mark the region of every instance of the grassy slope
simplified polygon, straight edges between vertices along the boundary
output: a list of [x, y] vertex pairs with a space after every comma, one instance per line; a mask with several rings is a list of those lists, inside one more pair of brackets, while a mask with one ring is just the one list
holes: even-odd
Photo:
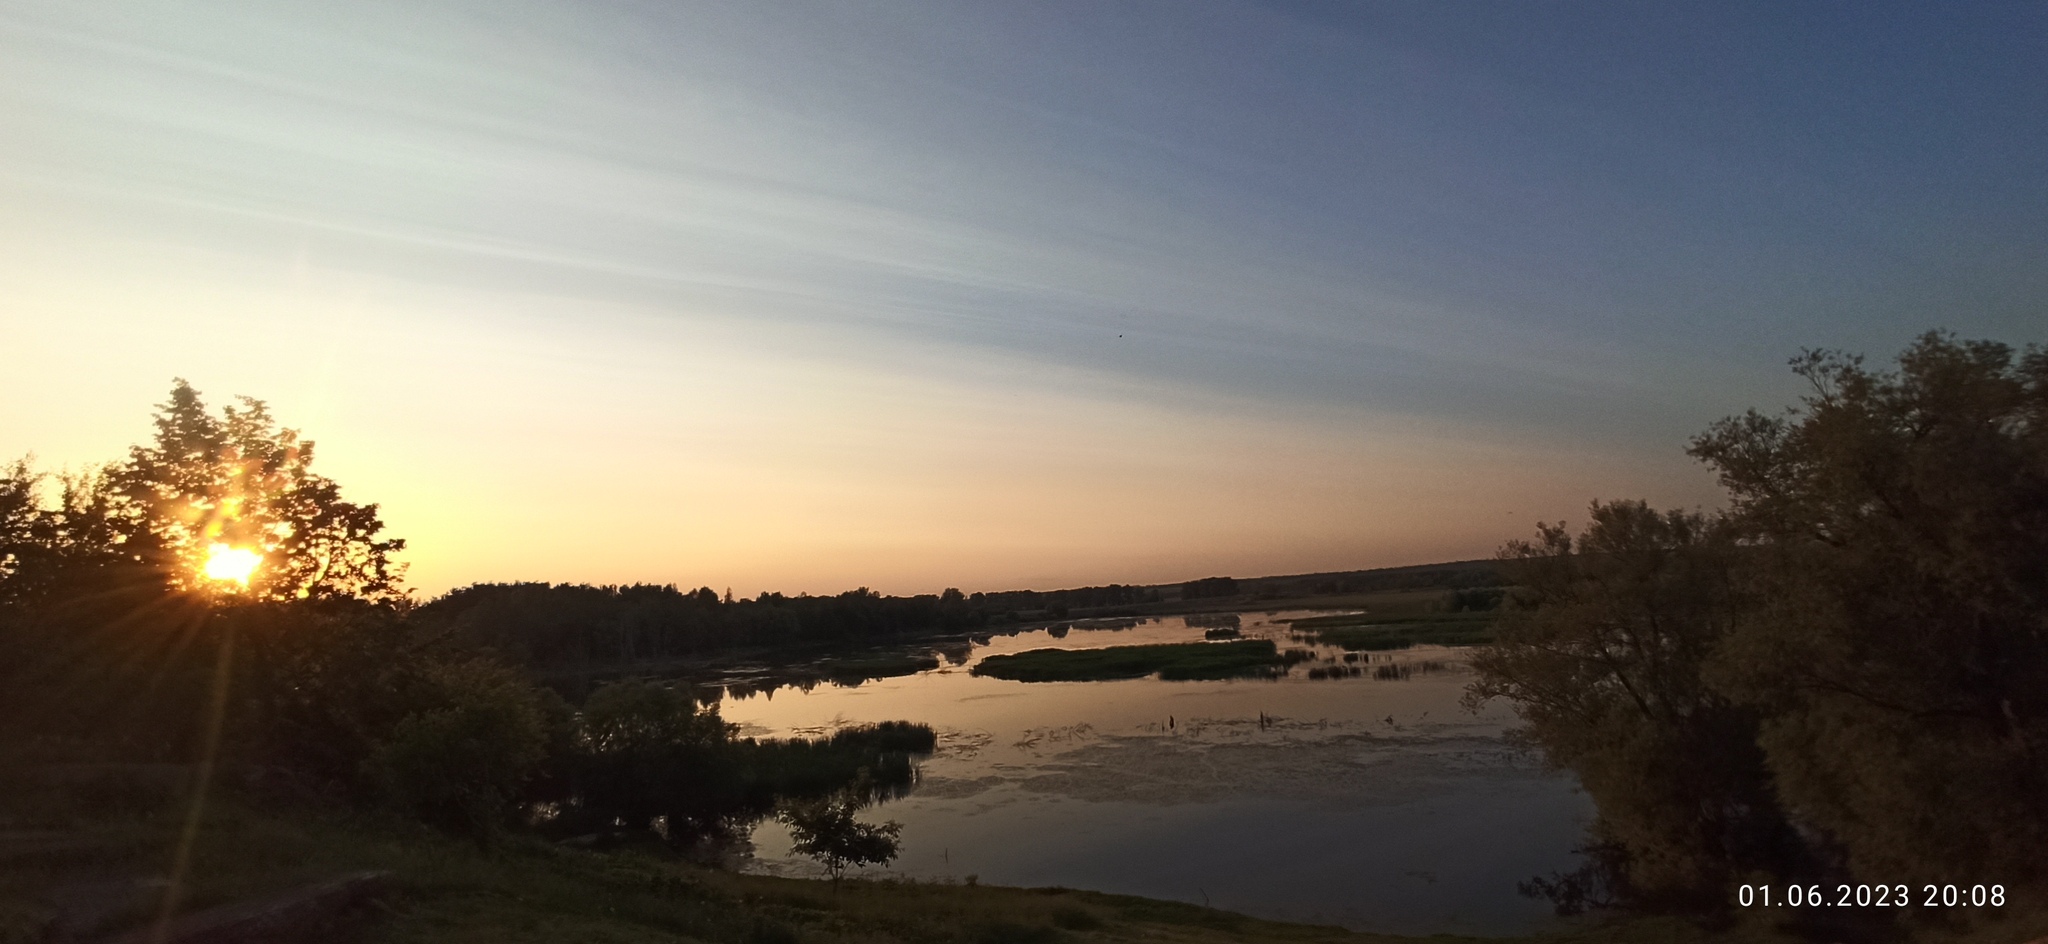
[[1030, 682], [1051, 681], [1091, 681], [1138, 678], [1158, 673], [1165, 679], [1211, 679], [1231, 677], [1279, 665], [1284, 661], [1270, 640], [1242, 640], [1231, 642], [1208, 642], [1123, 646], [1094, 649], [1036, 649], [1014, 654], [989, 656], [972, 669], [976, 675]]

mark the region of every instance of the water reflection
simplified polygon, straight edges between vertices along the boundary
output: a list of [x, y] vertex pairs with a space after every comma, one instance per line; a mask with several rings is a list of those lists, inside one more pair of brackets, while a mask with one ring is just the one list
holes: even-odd
[[[1547, 906], [1515, 895], [1516, 881], [1566, 867], [1591, 808], [1571, 784], [1501, 737], [1512, 719], [1501, 707], [1468, 714], [1457, 703], [1469, 673], [1460, 650], [1427, 647], [1394, 652], [1349, 653], [1292, 633], [1286, 612], [1240, 616], [1235, 627], [1243, 638], [1272, 640], [1303, 655], [1275, 678], [1216, 681], [1015, 682], [969, 674], [983, 657], [1051, 646], [1077, 648], [1197, 641], [1230, 623], [1214, 618], [1077, 623], [973, 641], [945, 652], [938, 667], [857, 685], [773, 691], [730, 683], [722, 713], [752, 736], [812, 735], [850, 724], [905, 718], [930, 723], [940, 738], [915, 790], [873, 814], [904, 822], [903, 855], [889, 871], [919, 878], [965, 878], [1015, 885], [1060, 885], [1208, 903], [1257, 915], [1404, 933], [1514, 933], [1547, 924]], [[755, 829], [753, 870], [808, 875], [815, 866], [791, 855], [780, 825]]]

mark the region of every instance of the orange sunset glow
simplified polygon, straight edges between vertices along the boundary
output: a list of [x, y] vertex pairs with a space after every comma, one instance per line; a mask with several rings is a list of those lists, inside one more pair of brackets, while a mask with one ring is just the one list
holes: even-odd
[[210, 580], [235, 583], [247, 587], [251, 578], [262, 562], [262, 556], [255, 551], [217, 543], [210, 546], [202, 571], [205, 577]]

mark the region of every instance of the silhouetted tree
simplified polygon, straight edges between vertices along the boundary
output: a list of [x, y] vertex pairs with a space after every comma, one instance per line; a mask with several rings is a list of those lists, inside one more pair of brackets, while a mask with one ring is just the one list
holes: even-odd
[[1856, 356], [1810, 351], [1792, 362], [1812, 392], [1782, 416], [1751, 412], [1716, 423], [1689, 451], [1716, 469], [1733, 502], [1725, 517], [1653, 512], [1638, 503], [1595, 504], [1593, 522], [1575, 543], [1560, 526], [1542, 528], [1540, 542], [1510, 544], [1502, 564], [1517, 584], [1494, 646], [1480, 653], [1471, 698], [1510, 697], [1551, 760], [1576, 771], [1599, 807], [1594, 846], [1620, 883], [1569, 878], [1533, 886], [1710, 902], [1744, 869], [1889, 883], [1944, 883], [1959, 875], [2018, 882], [2041, 878], [2039, 851], [2048, 841], [2048, 522], [2048, 352], [1929, 333], [1905, 350], [1893, 371], [1868, 370]]
[[640, 680], [609, 684], [592, 694], [584, 704], [576, 779], [585, 807], [605, 820], [619, 819], [636, 828], [646, 828], [658, 817], [666, 817], [675, 832], [710, 829], [732, 807], [735, 773], [729, 757], [733, 727], [722, 720], [714, 706], [699, 706], [686, 692]]
[[179, 380], [157, 412], [151, 443], [133, 448], [126, 461], [67, 475], [39, 475], [23, 460], [0, 473], [0, 642], [11, 657], [0, 665], [0, 726], [43, 739], [78, 738], [125, 757], [176, 757], [185, 750], [207, 692], [221, 683], [216, 666], [227, 663], [239, 676], [236, 705], [254, 704], [268, 687], [256, 674], [287, 663], [286, 653], [263, 650], [291, 637], [269, 631], [250, 634], [231, 664], [216, 658], [227, 634], [257, 623], [314, 622], [315, 610], [241, 613], [228, 620], [201, 569], [215, 543], [262, 554], [248, 590], [231, 595], [236, 610], [276, 602], [387, 607], [404, 599], [392, 557], [403, 542], [382, 538], [376, 507], [345, 502], [334, 482], [311, 472], [312, 448], [293, 431], [278, 429], [263, 404], [251, 399], [212, 415], [189, 385]]
[[872, 801], [864, 772], [853, 786], [837, 795], [820, 799], [787, 801], [778, 816], [789, 827], [794, 851], [815, 859], [825, 866], [835, 887], [849, 866], [880, 865], [893, 860], [898, 853], [901, 824], [893, 821], [877, 824], [863, 823], [855, 815]]
[[1730, 876], [1755, 868], [1782, 869], [1794, 858], [1795, 839], [1777, 808], [1756, 742], [1757, 716], [1706, 685], [1702, 668], [1746, 604], [1734, 578], [1739, 552], [1724, 521], [1698, 513], [1658, 512], [1639, 502], [1594, 503], [1589, 526], [1575, 540], [1561, 524], [1539, 526], [1539, 540], [1510, 542], [1500, 554], [1501, 568], [1516, 585], [1493, 644], [1474, 655], [1478, 676], [1466, 698], [1470, 706], [1492, 697], [1508, 697], [1551, 762], [1573, 771], [1598, 807], [1594, 845], [1617, 851], [1599, 862], [1620, 874], [1593, 878], [1643, 899], [1676, 902], [1719, 895]]
[[1235, 596], [1240, 591], [1234, 578], [1223, 576], [1216, 576], [1187, 582], [1182, 585], [1182, 599], [1192, 599]]
[[251, 549], [263, 558], [248, 588], [252, 599], [281, 599], [346, 597], [379, 601], [400, 600], [402, 567], [391, 558], [404, 547], [404, 540], [381, 537], [383, 525], [376, 506], [344, 501], [337, 483], [311, 471], [315, 445], [294, 430], [277, 427], [264, 402], [243, 396], [215, 416], [207, 411], [197, 391], [180, 378], [156, 416], [153, 442], [132, 448], [128, 461], [110, 471], [112, 485], [126, 501], [131, 541], [183, 586], [199, 586], [201, 566], [215, 544]]
[[1841, 353], [1809, 352], [1792, 363], [1812, 387], [1797, 409], [1775, 417], [1752, 412], [1716, 423], [1690, 450], [1717, 470], [1733, 501], [1733, 520], [1758, 547], [1751, 571], [1762, 606], [1738, 624], [1713, 664], [1714, 684], [1766, 716], [1760, 740], [1779, 792], [1794, 813], [1839, 844], [1856, 874], [1873, 881], [1945, 882], [1958, 875], [2018, 878], [2042, 873], [2040, 850], [2048, 845], [2048, 351], [2032, 346], [2020, 357], [2007, 345], [1930, 332], [1907, 348], [1892, 371], [1876, 371]]

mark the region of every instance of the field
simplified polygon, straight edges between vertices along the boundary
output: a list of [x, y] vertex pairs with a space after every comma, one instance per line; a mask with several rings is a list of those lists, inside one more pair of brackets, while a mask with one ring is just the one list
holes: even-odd
[[1268, 640], [1241, 640], [1237, 641], [1123, 646], [1098, 649], [1038, 649], [1014, 654], [989, 656], [972, 669], [975, 675], [1029, 682], [1058, 681], [1092, 681], [1140, 678], [1156, 674], [1167, 680], [1219, 679], [1255, 674], [1286, 663], [1274, 643]]

